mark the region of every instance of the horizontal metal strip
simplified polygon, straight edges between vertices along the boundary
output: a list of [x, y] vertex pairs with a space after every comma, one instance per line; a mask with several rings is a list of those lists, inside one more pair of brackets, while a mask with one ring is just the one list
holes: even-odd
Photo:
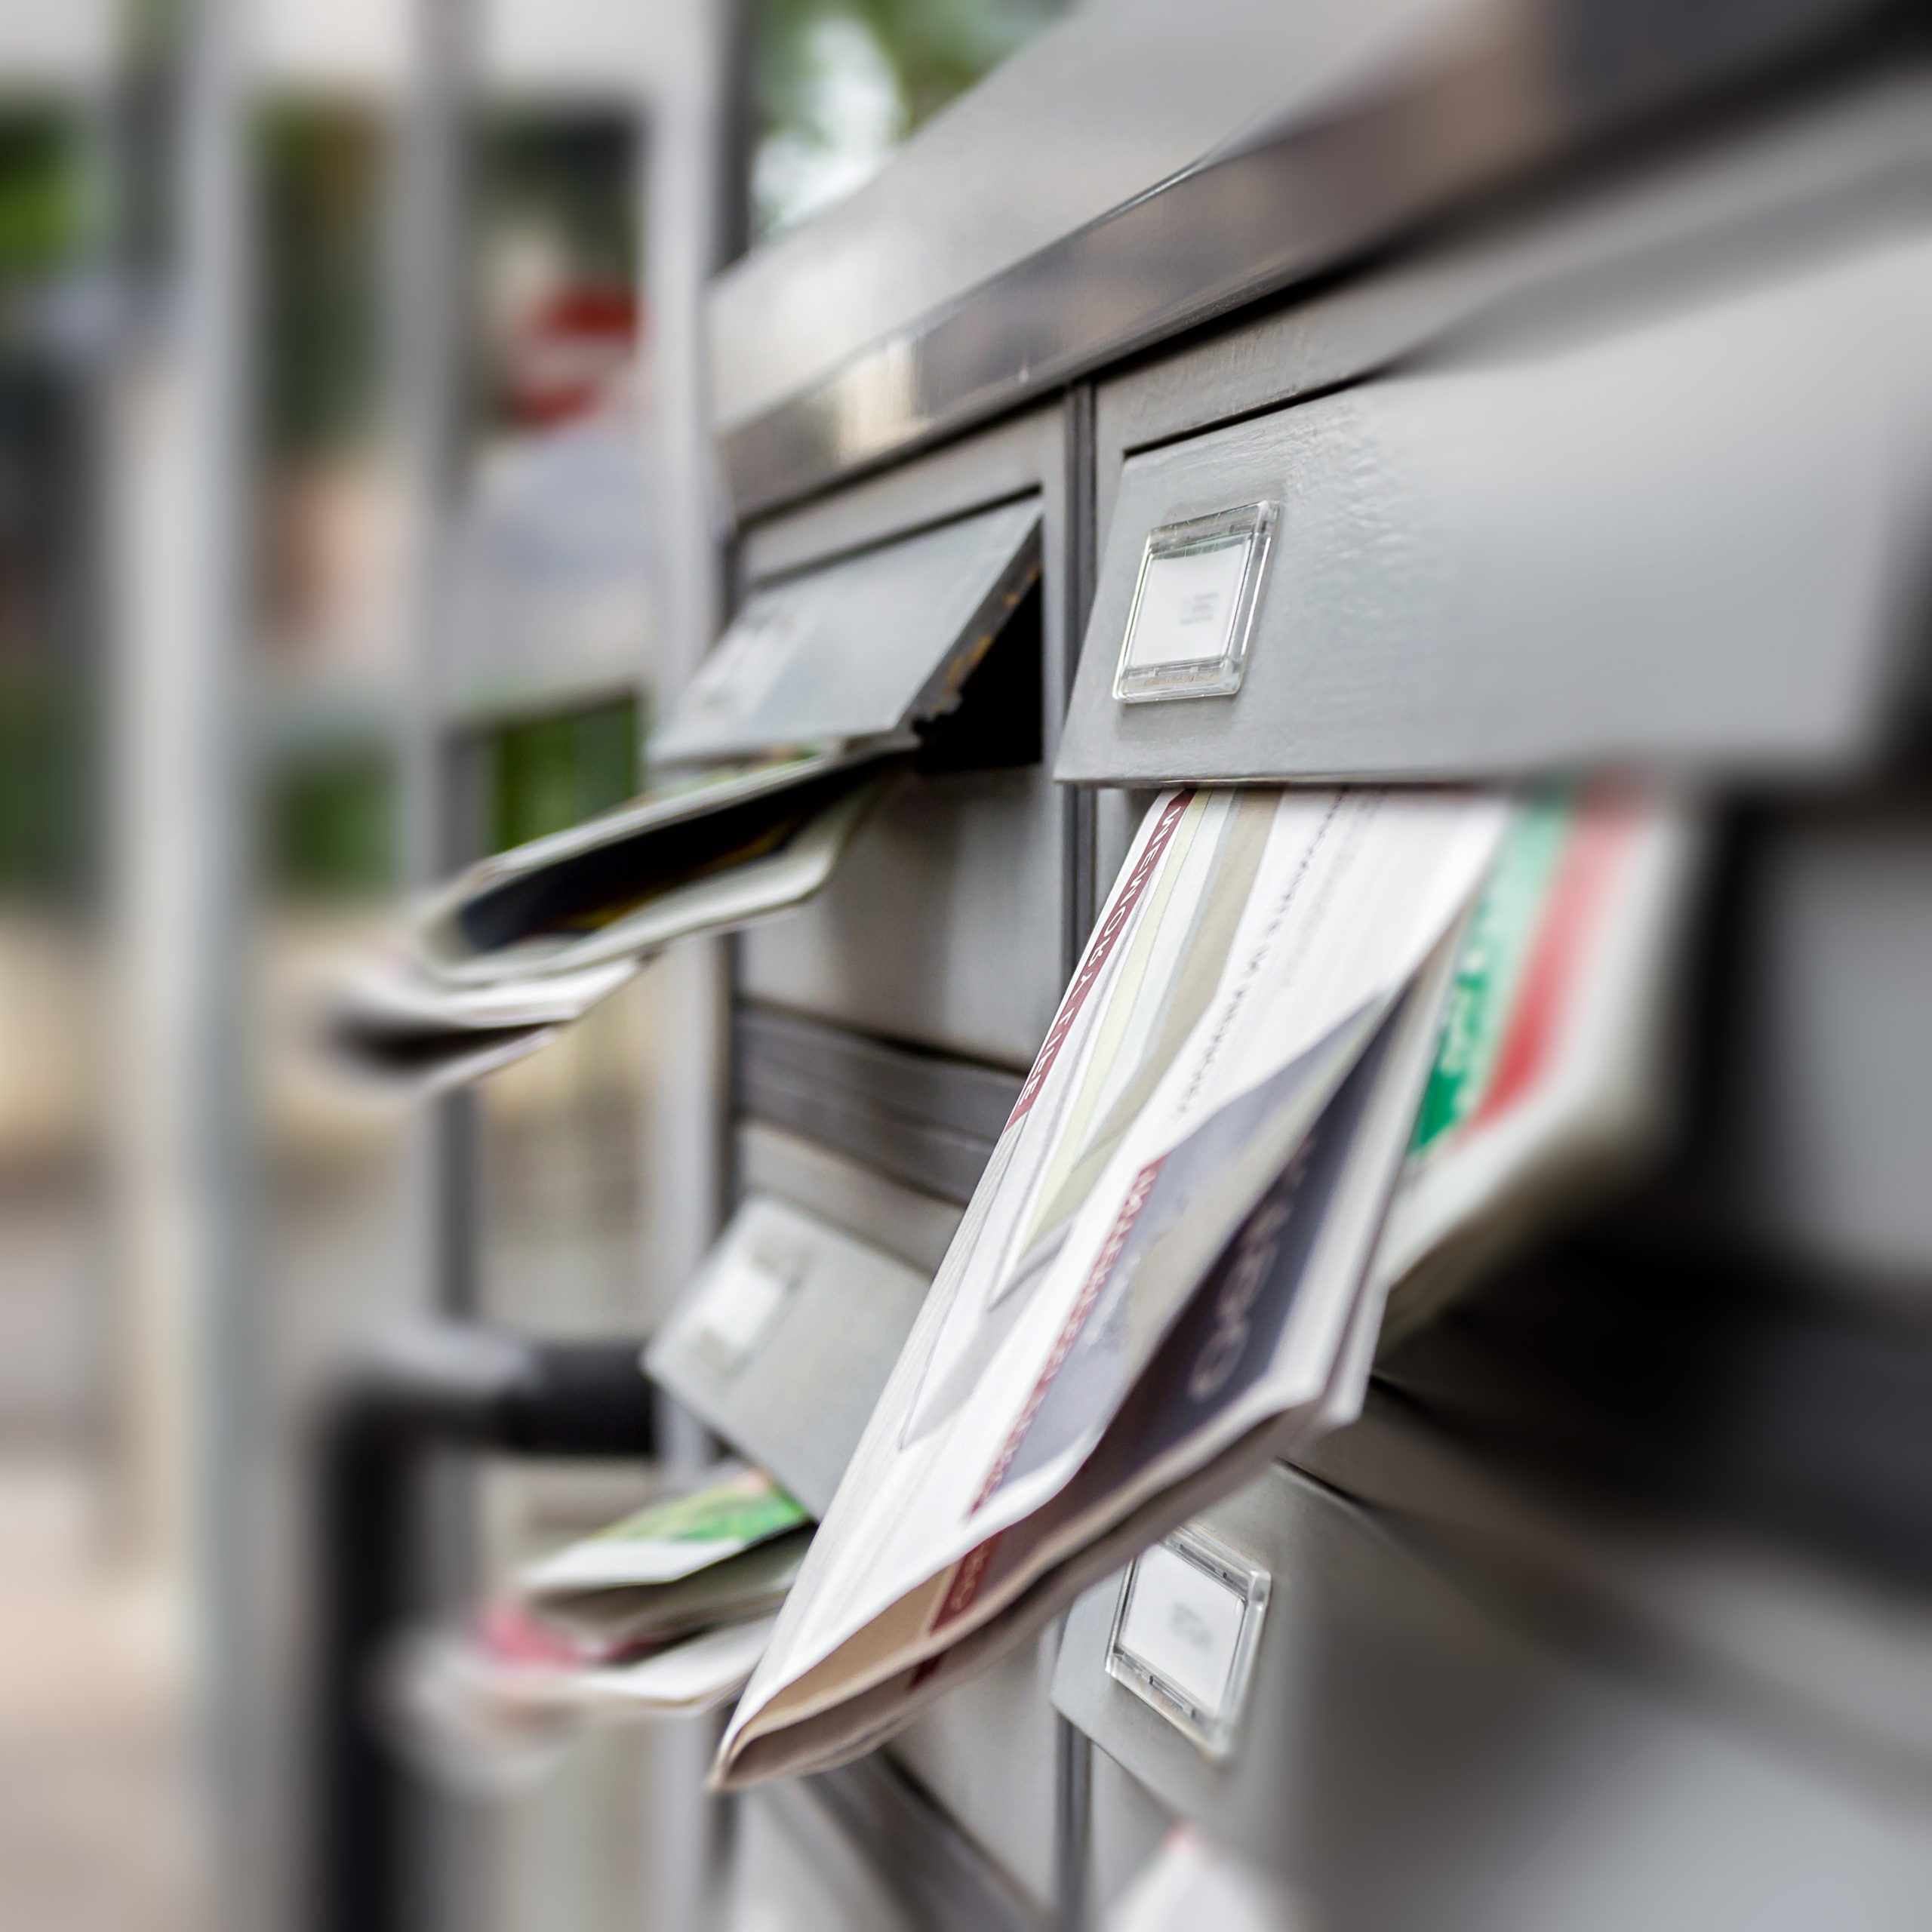
[[949, 1201], [968, 1201], [992, 1152], [992, 1143], [888, 1115], [833, 1090], [761, 1071], [741, 1069], [737, 1084], [737, 1110], [742, 1116], [779, 1127], [847, 1155], [879, 1173]]
[[737, 1009], [735, 1044], [740, 1066], [789, 1081], [816, 1084], [898, 1120], [945, 1129], [966, 1138], [992, 1143], [1003, 1130], [1024, 1082], [1020, 1075], [940, 1054], [876, 1040], [820, 1020], [764, 1006], [742, 1002]]
[[[1410, 69], [1405, 85], [1361, 92], [1343, 107], [1289, 123], [1272, 141], [1235, 149], [1178, 174], [850, 357], [786, 401], [722, 435], [724, 463], [737, 515], [744, 519], [962, 428], [1263, 296], [1306, 279], [1458, 204], [1672, 111], [1734, 93], [1854, 32], [1887, 9], [1850, 0], [1807, 0], [1783, 9], [1649, 10], [1641, 60], [1574, 57], [1576, 48], [1599, 54], [1629, 35], [1607, 0], [1546, 0], [1527, 27], [1441, 41]], [[1573, 57], [1555, 63], [1528, 57], [1531, 37], [1542, 48], [1567, 43]]]

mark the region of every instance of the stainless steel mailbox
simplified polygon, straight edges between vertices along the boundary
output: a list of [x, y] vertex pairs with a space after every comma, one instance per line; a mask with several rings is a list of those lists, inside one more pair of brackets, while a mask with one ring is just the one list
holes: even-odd
[[[722, 302], [721, 448], [742, 514], [741, 587], [757, 595], [1012, 503], [1040, 506], [1044, 767], [923, 776], [875, 818], [817, 904], [736, 942], [734, 1091], [741, 1178], [931, 1267], [1003, 1115], [999, 1081], [1026, 1065], [1147, 792], [1166, 784], [1499, 779], [1629, 764], [1709, 781], [1717, 794], [1884, 777], [1903, 724], [1916, 562], [1932, 510], [1932, 68], [1857, 54], [1715, 118], [1583, 155], [1577, 172], [1425, 231], [1350, 203], [1402, 180], [1441, 134], [1500, 139], [1513, 106], [1547, 132], [1549, 101], [1404, 91], [1403, 114], [1368, 119], [1321, 69], [1297, 98], [1294, 140], [1242, 115], [1209, 149], [1019, 247], [995, 188], [1014, 177], [1004, 125], [996, 165], [962, 169], [972, 109], [927, 134], [829, 226], [735, 272]], [[1379, 1464], [1358, 1426], [1206, 1512], [1214, 1544], [1269, 1584], [1238, 1722], [1183, 1729], [1109, 1667], [1119, 1586], [1090, 1592], [1063, 1627], [911, 1727], [869, 1761], [901, 1767], [1059, 1923], [1090, 1924], [1175, 1817], [1196, 1819], [1286, 1871], [1331, 1928], [1889, 1924], [1925, 1893], [1924, 1684], [1820, 1615], [1856, 1694], [1799, 1700], [1779, 1659], [1795, 1601], [1718, 1574], [1718, 1541], [1755, 1527], [1715, 1481], [1683, 1594], [1707, 1591], [1723, 1614], [1673, 1621], [1599, 1552], [1575, 1571], [1532, 1561], [1544, 1541], [1588, 1540], [1579, 1509], [1512, 1542], [1498, 1518], [1446, 1503], [1446, 1457]], [[1881, 1172], [1869, 1155], [1874, 1070], [1906, 1094], [1922, 1054], [1880, 1052], [1924, 923], [1895, 921], [1878, 1001], [1847, 931], [1921, 868], [1902, 841], [1875, 881], [1822, 848], [1762, 890], [1758, 917], [1806, 932], [1797, 984], [1770, 958], [1756, 983], [1795, 1055], [1761, 1054], [1753, 1091], [1775, 1096], [1730, 1179], [1768, 1223], [1918, 1266], [1925, 1238], [1895, 1136]], [[1695, 96], [1745, 72], [1718, 55], [1737, 25], [1697, 8], [1631, 27], [1615, 8], [1489, 10], [1491, 80], [1549, 81], [1552, 53], [1586, 25]], [[1682, 1322], [1678, 1309], [1635, 1337], [1700, 1337], [1719, 1406], [1789, 1408], [1788, 1382], [1755, 1383], [1756, 1328]], [[1454, 1347], [1383, 1371], [1371, 1411], [1438, 1400], [1472, 1433], [1494, 1385]], [[1592, 1302], [1581, 1352], [1635, 1354], [1619, 1281]], [[1709, 1475], [1734, 1444], [1695, 1432], [1663, 1445], [1678, 1481]], [[1404, 79], [1428, 76], [1446, 15], [1389, 38]], [[1597, 1432], [1654, 1451], [1638, 1376]], [[1533, 1321], [1509, 1397], [1555, 1380]], [[825, 279], [837, 261], [883, 266], [898, 297]], [[972, 271], [931, 242], [942, 232], [1008, 251]], [[1190, 51], [1244, 60], [1264, 37], [1251, 25]], [[1825, 1595], [1865, 1574], [1805, 1543]], [[1546, 1620], [1524, 1577], [1590, 1614]], [[773, 294], [793, 297], [806, 332], [765, 320]], [[1767, 1430], [1752, 1481], [1792, 1469]], [[1824, 978], [1847, 980], [1863, 1008], [1809, 997]], [[1660, 1521], [1655, 1495], [1629, 1481], [1620, 1499]], [[1844, 1468], [1830, 1500], [1869, 1515]], [[1884, 1527], [1921, 1526], [1915, 1491]]]
[[1039, 573], [1039, 507], [1034, 500], [1004, 503], [758, 586], [650, 746], [654, 761], [687, 764], [826, 740], [891, 737], [937, 718], [955, 706], [968, 681]]
[[[1848, 765], [1884, 735], [1900, 632], [1932, 497], [1932, 373], [1918, 346], [1932, 330], [1932, 241], [1908, 235], [1838, 253], [1583, 333], [1545, 323], [1537, 338], [1461, 353], [1128, 457], [1120, 472], [1057, 775], [1064, 781], [1106, 784], [1497, 775], [1609, 761], [1788, 773]], [[1115, 686], [1144, 556], [1164, 530], [1257, 503], [1271, 507], [1276, 525], [1238, 691], [1153, 704], [1122, 701]]]
[[[1063, 884], [1069, 858], [1066, 802], [1049, 777], [1068, 679], [1064, 559], [1068, 552], [1064, 424], [1057, 408], [1036, 414], [751, 531], [743, 548], [745, 572], [752, 584], [792, 582], [817, 558], [847, 557], [875, 572], [891, 569], [896, 589], [917, 603], [926, 563], [952, 531], [1037, 525], [1038, 660], [1026, 673], [1036, 680], [1042, 762], [1002, 768], [923, 772], [910, 777], [860, 830], [828, 891], [797, 915], [752, 931], [740, 943], [738, 985], [748, 996], [864, 1031], [1023, 1069], [1050, 1022], [1067, 967]], [[867, 651], [883, 651], [886, 641], [862, 631]]]
[[1309, 1896], [1321, 1923], [1340, 1927], [1463, 1927], [1540, 1932], [1629, 1924], [1878, 1927], [1894, 1924], [1932, 1875], [1923, 1798], [1874, 1807], [1863, 1786], [1779, 1745], [1771, 1732], [1739, 1730], [1600, 1657], [1592, 1663], [1463, 1589], [1396, 1534], [1396, 1524], [1279, 1466], [1201, 1519], [1220, 1537], [1272, 1571], [1274, 1589], [1238, 1755], [1218, 1763], [1106, 1672], [1118, 1581], [1091, 1591], [1069, 1617], [1053, 1686], [1056, 1705], [1162, 1802], [1281, 1871]]
[[823, 1515], [925, 1296], [930, 1277], [777, 1198], [756, 1195], [743, 1204], [647, 1353], [649, 1373], [728, 1441], [778, 1480], [816, 1515]]
[[[810, 1306], [801, 1294], [790, 1336], [774, 1327], [770, 1375], [737, 1391], [719, 1387], [712, 1357], [696, 1337], [678, 1339], [703, 1306], [701, 1281], [652, 1355], [668, 1355], [660, 1378], [748, 1454], [764, 1443], [770, 1468], [821, 1514], [959, 1219], [958, 1208], [900, 1185], [795, 1135], [755, 1124], [740, 1130], [737, 1164], [750, 1196], [733, 1225], [741, 1246], [761, 1229], [782, 1263], [787, 1238], [811, 1242], [822, 1275]], [[1056, 1641], [1051, 1632], [930, 1711], [889, 1749], [1023, 1894], [1039, 1903], [1052, 1896], [1057, 1727], [1045, 1692]], [[897, 1334], [888, 1354], [881, 1346], [888, 1327]]]

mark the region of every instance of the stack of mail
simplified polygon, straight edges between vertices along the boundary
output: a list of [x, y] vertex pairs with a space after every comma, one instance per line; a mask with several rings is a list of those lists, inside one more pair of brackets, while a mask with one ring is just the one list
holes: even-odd
[[341, 988], [325, 1026], [337, 1057], [368, 1081], [426, 1094], [472, 1080], [530, 1052], [620, 986], [663, 946], [678, 937], [737, 928], [796, 905], [823, 886], [859, 823], [907, 754], [906, 743], [890, 739], [845, 743], [730, 761], [665, 784], [617, 810], [488, 860], [470, 869], [426, 907], [395, 958]]
[[1388, 1300], [1385, 1340], [1416, 1325], [1498, 1255], [1531, 1236], [1552, 1214], [1614, 1186], [1657, 1149], [1671, 1130], [1672, 1031], [1687, 914], [1704, 846], [1698, 823], [1681, 803], [1614, 784], [1526, 802], [1515, 811], [1464, 937], [1410, 1149], [1372, 1268], [1372, 1289]]
[[[1555, 1170], [1628, 1127], [1638, 1109], [1601, 1097], [1599, 1076], [1646, 1016], [1627, 1013], [1607, 1046], [1589, 1024], [1587, 958], [1614, 926], [1639, 949], [1662, 931], [1684, 844], [1662, 808], [1617, 797], [1527, 806], [1470, 793], [1251, 790], [1165, 794], [1146, 817], [950, 1251], [728, 1731], [714, 1777], [724, 1787], [827, 1767], [866, 1751], [1054, 1614], [1076, 1593], [1306, 1436], [1358, 1414], [1389, 1291], [1406, 1294], [1429, 1263], [1552, 1184]], [[1533, 1121], [1513, 1141], [1490, 1128], [1509, 1115]]]
[[592, 1718], [680, 1715], [714, 1708], [743, 1687], [771, 1635], [774, 1611], [797, 1574], [813, 1530], [804, 1509], [760, 1471], [734, 1465], [694, 1491], [657, 1503], [534, 1565], [510, 1597], [488, 1606], [468, 1626], [416, 1644], [401, 1694], [416, 1730], [468, 1747], [516, 1744]]
[[368, 1078], [419, 1091], [471, 1078], [534, 1049], [660, 949], [680, 937], [736, 928], [795, 906], [826, 884], [871, 804], [915, 755], [928, 771], [1031, 762], [1038, 758], [1038, 669], [1020, 643], [995, 657], [998, 677], [982, 669], [1035, 594], [1041, 571], [1041, 506], [1030, 498], [945, 523], [894, 543], [780, 577], [754, 589], [727, 632], [651, 736], [649, 758], [664, 782], [629, 805], [477, 866], [426, 909], [393, 967], [344, 990], [327, 1029], [338, 1056]]

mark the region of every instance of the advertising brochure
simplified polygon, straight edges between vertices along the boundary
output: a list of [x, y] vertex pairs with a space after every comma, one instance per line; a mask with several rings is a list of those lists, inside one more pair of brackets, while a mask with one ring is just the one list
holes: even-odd
[[1364, 1303], [1392, 1337], [1426, 1318], [1483, 1266], [1534, 1234], [1557, 1209], [1606, 1189], [1656, 1152], [1671, 1128], [1670, 1026], [1704, 841], [1696, 817], [1681, 801], [1612, 784], [1524, 802], [1512, 821], [1462, 941], [1438, 1050]]
[[1431, 1063], [1453, 941], [1509, 816], [1502, 801], [1469, 793], [1254, 791], [1167, 793], [1151, 808], [952, 1247], [725, 1739], [715, 1776], [727, 1786], [839, 1761], [888, 1736], [944, 1681], [1063, 1601], [1118, 1538], [1228, 1481], [1299, 1419], [1320, 1415], [1349, 1340], [1355, 1307]]
[[521, 1577], [522, 1598], [535, 1617], [565, 1632], [608, 1646], [660, 1641], [714, 1623], [757, 1614], [776, 1606], [795, 1577], [812, 1531], [804, 1508], [761, 1471], [739, 1466], [694, 1492], [659, 1502], [532, 1566]]
[[677, 938], [743, 924], [798, 903], [825, 884], [850, 837], [902, 760], [906, 747], [897, 740], [820, 746], [734, 762], [661, 786], [629, 804], [483, 861], [462, 876], [426, 909], [416, 936], [423, 962], [434, 977], [470, 986], [645, 957]]
[[410, 1097], [424, 1097], [464, 1083], [534, 1052], [567, 1025], [630, 980], [641, 962], [622, 958], [592, 968], [532, 980], [506, 980], [482, 986], [454, 986], [435, 979], [414, 961], [404, 961], [358, 972], [337, 991], [321, 1020], [324, 1045], [340, 1070], [368, 1089]]

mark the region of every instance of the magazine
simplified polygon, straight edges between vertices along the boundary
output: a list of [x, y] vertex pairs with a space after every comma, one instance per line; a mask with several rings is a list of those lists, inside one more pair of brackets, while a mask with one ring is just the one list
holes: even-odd
[[[896, 1729], [952, 1659], [990, 1659], [982, 1629], [1039, 1614], [1043, 1595], [1062, 1598], [1115, 1533], [1218, 1480], [1327, 1398], [1430, 1062], [1452, 937], [1481, 881], [1508, 814], [1500, 801], [1465, 793], [1257, 791], [1164, 794], [1149, 811], [955, 1241], [725, 1740], [715, 1775], [725, 1786], [835, 1761]], [[1229, 1364], [1218, 1380], [1196, 1359], [1210, 1341]], [[1263, 1282], [1277, 1285], [1266, 1318], [1255, 1312]]]

